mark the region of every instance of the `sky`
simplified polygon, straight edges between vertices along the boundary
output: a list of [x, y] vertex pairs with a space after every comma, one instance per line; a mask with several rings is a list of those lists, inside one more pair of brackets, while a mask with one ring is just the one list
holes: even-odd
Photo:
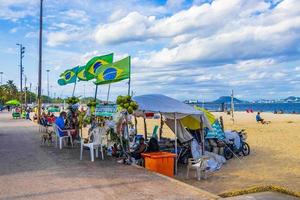
[[[131, 87], [134, 95], [161, 93], [182, 100], [188, 99], [213, 100], [221, 96], [228, 96], [234, 89], [235, 96], [244, 100], [267, 99], [281, 99], [292, 95], [300, 97], [300, 4], [298, 0], [139, 0], [44, 0], [43, 63], [43, 73], [42, 90], [43, 94], [47, 94], [47, 78], [46, 70], [49, 69], [50, 95], [64, 97], [71, 96], [74, 85], [60, 86], [56, 83], [60, 74], [65, 70], [78, 65], [83, 65], [94, 56], [113, 52], [115, 61], [129, 55], [132, 59], [132, 72]], [[0, 0], [0, 71], [4, 72], [3, 77], [4, 81], [13, 80], [19, 86], [19, 48], [15, 43], [22, 43], [26, 48], [25, 56], [23, 61], [25, 73], [27, 77], [27, 85], [32, 84], [31, 91], [36, 91], [38, 72], [38, 40], [39, 18], [39, 0]], [[79, 82], [76, 87], [75, 96], [93, 96], [96, 86], [90, 82]], [[115, 99], [119, 95], [125, 95], [127, 91], [127, 81], [111, 84], [110, 100]], [[108, 85], [99, 86], [99, 98], [106, 99]]]

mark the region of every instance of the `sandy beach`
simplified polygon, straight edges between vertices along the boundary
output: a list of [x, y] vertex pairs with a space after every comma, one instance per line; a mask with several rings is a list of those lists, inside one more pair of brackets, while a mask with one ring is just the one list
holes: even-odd
[[[254, 186], [259, 186], [272, 185], [281, 186], [293, 191], [300, 192], [300, 115], [284, 114], [262, 113], [261, 116], [265, 119], [272, 122], [267, 125], [263, 125], [256, 122], [255, 117], [256, 113], [235, 112], [235, 123], [231, 121], [230, 116], [224, 113], [213, 113], [218, 117], [223, 115], [225, 130], [233, 129], [238, 130], [245, 129], [248, 136], [247, 141], [251, 148], [251, 154], [247, 157], [234, 158], [230, 160], [222, 167], [220, 171], [214, 173], [206, 180], [200, 182], [193, 178], [185, 179], [185, 167], [181, 168], [184, 170], [179, 175], [178, 179], [195, 186], [216, 194], [220, 194], [225, 192], [244, 189]], [[147, 120], [148, 132], [152, 132], [154, 125], [159, 125], [159, 120], [152, 120]], [[168, 127], [164, 126], [164, 136], [174, 137], [174, 135]], [[143, 134], [143, 121], [139, 120], [138, 132]]]

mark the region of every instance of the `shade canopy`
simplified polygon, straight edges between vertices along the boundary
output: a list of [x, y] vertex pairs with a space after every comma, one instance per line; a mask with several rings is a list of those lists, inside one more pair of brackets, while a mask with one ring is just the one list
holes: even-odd
[[197, 111], [192, 107], [177, 100], [167, 96], [159, 94], [151, 94], [147, 95], [143, 95], [134, 97], [132, 98], [137, 102], [139, 106], [139, 110], [140, 110], [148, 112], [153, 112], [170, 113], [187, 114], [191, 115], [192, 114], [204, 114], [200, 111]]
[[[204, 126], [209, 128], [211, 130], [211, 126], [207, 118], [203, 112], [199, 110], [197, 110], [191, 106], [172, 98], [164, 95], [158, 94], [150, 94], [148, 95], [144, 95], [133, 97], [133, 100], [136, 101], [139, 106], [139, 111], [146, 112], [154, 112], [163, 114], [165, 118], [170, 119], [174, 119], [175, 114], [176, 112], [176, 118], [178, 119], [182, 119], [188, 116], [190, 116], [193, 120], [200, 121], [200, 118], [202, 118]], [[187, 121], [185, 124], [187, 128], [189, 128], [189, 124]]]
[[13, 100], [8, 101], [4, 104], [9, 105], [17, 106], [21, 104], [18, 100], [15, 99]]

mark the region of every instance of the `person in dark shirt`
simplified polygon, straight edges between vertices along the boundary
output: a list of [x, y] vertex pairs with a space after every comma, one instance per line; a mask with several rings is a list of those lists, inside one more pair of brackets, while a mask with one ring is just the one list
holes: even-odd
[[139, 144], [138, 148], [134, 151], [130, 153], [130, 156], [137, 160], [140, 159], [141, 159], [141, 154], [145, 152], [147, 147], [147, 146], [144, 141], [144, 138], [141, 138], [139, 142]]

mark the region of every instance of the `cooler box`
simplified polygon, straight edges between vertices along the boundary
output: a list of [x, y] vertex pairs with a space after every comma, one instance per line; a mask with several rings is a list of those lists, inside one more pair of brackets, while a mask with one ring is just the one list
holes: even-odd
[[176, 155], [176, 154], [171, 153], [167, 152], [154, 152], [152, 153], [142, 153], [142, 155], [145, 161], [145, 168], [151, 171], [152, 171], [168, 176], [172, 177], [174, 174], [174, 163]]
[[21, 116], [22, 115], [18, 112], [13, 112], [12, 115], [13, 118], [20, 118]]

